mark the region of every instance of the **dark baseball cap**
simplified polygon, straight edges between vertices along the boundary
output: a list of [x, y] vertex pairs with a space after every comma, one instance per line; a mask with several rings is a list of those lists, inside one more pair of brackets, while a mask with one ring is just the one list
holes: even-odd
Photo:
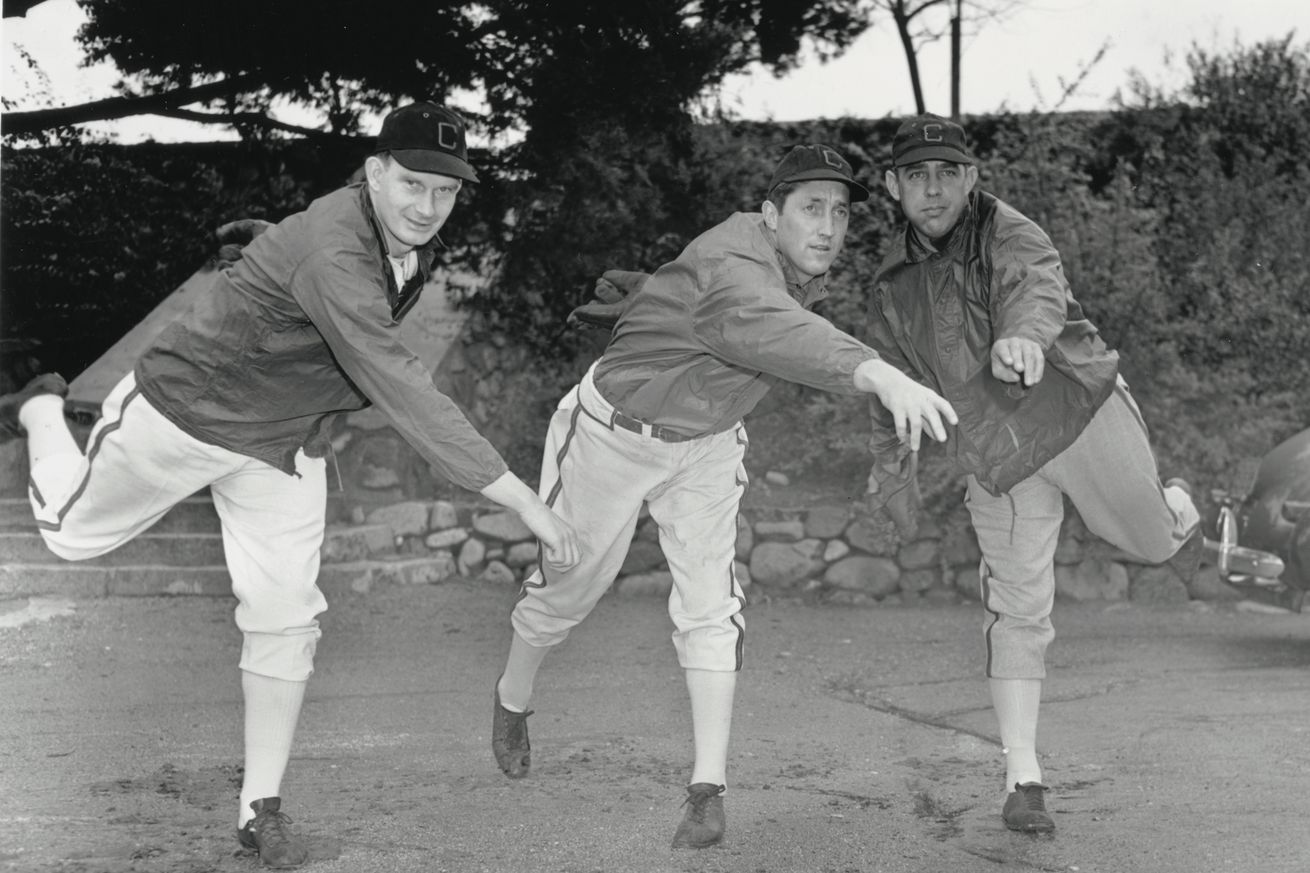
[[845, 183], [850, 190], [850, 202], [862, 202], [869, 198], [869, 190], [854, 179], [851, 165], [841, 154], [831, 147], [821, 144], [811, 144], [795, 147], [785, 156], [774, 171], [768, 190], [769, 194], [780, 185], [786, 183], [819, 180], [833, 180]]
[[472, 182], [478, 181], [475, 171], [468, 162], [465, 123], [461, 116], [449, 109], [429, 102], [418, 102], [401, 107], [390, 113], [384, 120], [378, 137], [374, 154], [389, 152], [395, 160], [408, 169], [418, 172], [435, 173], [462, 179]]
[[974, 164], [975, 160], [969, 149], [964, 129], [958, 124], [946, 118], [931, 114], [926, 114], [911, 118], [903, 122], [894, 135], [892, 149], [893, 167], [901, 167], [926, 160], [938, 160], [963, 164]]

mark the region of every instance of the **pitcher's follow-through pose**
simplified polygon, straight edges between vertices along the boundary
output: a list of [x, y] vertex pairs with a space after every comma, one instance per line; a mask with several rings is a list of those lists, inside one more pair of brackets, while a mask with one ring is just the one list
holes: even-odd
[[[975, 189], [979, 175], [960, 125], [928, 114], [904, 121], [893, 140], [893, 167], [885, 173], [885, 184], [909, 225], [876, 274], [871, 297], [867, 341], [884, 359], [941, 393], [959, 413], [959, 426], [948, 435], [945, 450], [968, 475], [967, 504], [982, 552], [982, 597], [986, 613], [986, 671], [1006, 757], [1005, 825], [1023, 831], [1052, 831], [1035, 747], [1045, 650], [1053, 638], [1054, 558], [1067, 494], [1091, 532], [1152, 563], [1169, 561], [1185, 578], [1195, 573], [1202, 545], [1198, 512], [1182, 479], [1161, 485], [1142, 416], [1118, 372], [1118, 355], [1107, 348], [1073, 297], [1054, 246], [1040, 227], [997, 198]], [[874, 402], [872, 450], [875, 458], [869, 484], [872, 502], [894, 505], [893, 518], [910, 516], [905, 500], [914, 493], [915, 457], [900, 444], [893, 418]]]
[[444, 107], [419, 102], [397, 109], [385, 119], [362, 183], [339, 189], [262, 233], [187, 314], [168, 327], [106, 399], [83, 456], [66, 425], [63, 408], [64, 380], [55, 374], [40, 375], [19, 392], [0, 399], [0, 437], [28, 436], [33, 511], [49, 549], [73, 561], [105, 554], [150, 527], [177, 502], [208, 486], [222, 524], [225, 557], [238, 603], [234, 617], [245, 638], [240, 661], [244, 702], [245, 767], [239, 801], [238, 837], [266, 866], [296, 867], [309, 857], [309, 847], [281, 810], [280, 787], [320, 633], [316, 617], [327, 605], [316, 584], [326, 511], [325, 461], [333, 416], [375, 405], [427, 461], [456, 483], [516, 511], [544, 545], [546, 566], [570, 567], [577, 559], [577, 539], [435, 386], [427, 369], [400, 340], [400, 324], [429, 278], [440, 242], [436, 235], [453, 208], [463, 181], [478, 181], [468, 159], [463, 119]]
[[703, 848], [723, 839], [727, 750], [736, 677], [744, 658], [743, 594], [733, 572], [738, 505], [746, 484], [742, 461], [748, 440], [741, 421], [780, 379], [834, 392], [875, 394], [895, 419], [900, 440], [917, 451], [922, 431], [941, 441], [955, 418], [948, 403], [879, 359], [874, 351], [808, 310], [826, 295], [825, 276], [844, 243], [851, 203], [869, 196], [842, 155], [824, 145], [806, 145], [791, 150], [776, 168], [759, 213], [737, 213], [691, 242], [677, 259], [661, 267], [626, 301], [605, 353], [557, 406], [546, 437], [540, 495], [578, 531], [583, 560], [569, 571], [548, 567], [527, 579], [512, 616], [514, 632], [508, 661], [494, 691], [493, 750], [500, 768], [513, 779], [526, 775], [531, 764], [526, 720], [536, 674], [545, 657], [588, 614], [615, 579], [628, 550], [643, 501], [654, 518], [674, 582], [668, 607], [676, 629], [672, 638], [690, 695], [695, 755], [684, 816], [672, 845]]

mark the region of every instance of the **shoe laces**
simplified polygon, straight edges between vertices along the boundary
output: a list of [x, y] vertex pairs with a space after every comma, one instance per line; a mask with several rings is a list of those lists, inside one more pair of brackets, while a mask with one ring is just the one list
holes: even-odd
[[263, 810], [254, 818], [249, 826], [252, 833], [260, 837], [261, 841], [269, 844], [291, 839], [285, 830], [293, 821], [290, 816], [280, 811]]
[[712, 785], [705, 788], [690, 789], [687, 797], [681, 806], [691, 805], [690, 814], [698, 821], [703, 821], [706, 807], [710, 800], [724, 793], [726, 785]]
[[1045, 812], [1044, 798], [1045, 788], [1040, 785], [1022, 785], [1017, 787], [1023, 808], [1027, 811], [1034, 812]]

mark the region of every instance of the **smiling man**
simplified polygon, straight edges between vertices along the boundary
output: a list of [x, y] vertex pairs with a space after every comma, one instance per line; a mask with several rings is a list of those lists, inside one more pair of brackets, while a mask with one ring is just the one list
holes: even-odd
[[[896, 131], [885, 185], [906, 216], [908, 225], [874, 278], [867, 342], [887, 360], [953, 402], [960, 422], [944, 447], [967, 477], [967, 503], [982, 554], [981, 595], [986, 612], [986, 672], [1006, 758], [1004, 822], [1010, 829], [1033, 832], [1053, 831], [1036, 751], [1036, 731], [1046, 648], [1054, 636], [1050, 616], [1054, 595], [1054, 558], [1067, 494], [1090, 531], [1146, 561], [1170, 563], [1186, 582], [1195, 573], [1202, 541], [1189, 486], [1180, 479], [1161, 485], [1143, 419], [1118, 372], [1118, 354], [1107, 348], [1071, 293], [1057, 250], [1040, 227], [1003, 201], [977, 189], [978, 172], [962, 126], [933, 114], [907, 119]], [[899, 443], [896, 416], [875, 402], [871, 446], [875, 459], [869, 482], [872, 503], [888, 506], [894, 519], [909, 519], [913, 512], [915, 456]]]
[[826, 295], [825, 277], [844, 244], [852, 201], [867, 200], [868, 190], [854, 180], [850, 164], [835, 149], [818, 144], [796, 147], [776, 166], [759, 213], [737, 213], [691, 242], [677, 259], [661, 267], [630, 297], [602, 357], [560, 403], [548, 428], [540, 491], [548, 504], [577, 529], [583, 558], [565, 573], [549, 567], [527, 579], [512, 616], [514, 632], [508, 662], [494, 694], [492, 744], [497, 763], [511, 779], [526, 776], [531, 763], [526, 718], [536, 674], [546, 655], [588, 614], [612, 583], [624, 561], [644, 502], [656, 524], [674, 583], [669, 602], [675, 649], [688, 686], [693, 721], [694, 761], [683, 820], [674, 835], [674, 847], [711, 847], [723, 839], [727, 750], [736, 677], [744, 656], [743, 592], [733, 572], [738, 505], [747, 483], [742, 462], [748, 440], [741, 421], [780, 379], [844, 394], [874, 393], [893, 416], [903, 441], [917, 451], [923, 431], [941, 441], [955, 419], [949, 403], [881, 361], [873, 351], [809, 310]]
[[120, 546], [155, 523], [177, 502], [208, 486], [223, 526], [225, 556], [238, 603], [234, 614], [244, 640], [240, 664], [245, 708], [245, 766], [238, 807], [238, 838], [269, 867], [298, 867], [311, 853], [281, 810], [280, 787], [320, 633], [317, 617], [328, 606], [316, 583], [325, 525], [326, 463], [334, 417], [373, 405], [436, 468], [453, 481], [515, 511], [543, 543], [547, 566], [570, 567], [579, 555], [575, 535], [505, 463], [433, 382], [431, 373], [400, 339], [401, 322], [430, 278], [442, 228], [464, 183], [478, 180], [467, 160], [464, 121], [452, 111], [428, 102], [398, 108], [385, 119], [373, 154], [365, 159], [365, 182], [334, 191], [260, 234], [189, 312], [168, 327], [105, 401], [84, 457], [65, 424], [62, 396], [68, 389], [58, 374], [41, 375], [20, 392], [0, 399], [0, 436], [26, 433], [31, 464], [31, 501], [38, 525], [50, 551], [71, 561], [95, 557]]

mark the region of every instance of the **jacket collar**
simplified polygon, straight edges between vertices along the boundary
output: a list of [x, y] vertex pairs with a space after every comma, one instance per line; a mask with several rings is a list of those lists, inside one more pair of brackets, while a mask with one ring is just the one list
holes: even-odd
[[787, 259], [777, 247], [776, 234], [767, 227], [762, 217], [760, 217], [758, 226], [768, 245], [774, 252], [786, 283], [789, 294], [805, 308], [810, 308], [828, 296], [826, 273], [812, 278], [805, 282], [801, 282], [799, 275], [793, 264]]
[[379, 251], [383, 255], [380, 267], [385, 279], [388, 299], [394, 320], [400, 321], [416, 302], [431, 273], [437, 249], [446, 247], [438, 234], [422, 246], [416, 248], [418, 268], [414, 276], [402, 286], [398, 286], [393, 272], [386, 259], [389, 251], [385, 232], [373, 206], [368, 187], [365, 183], [360, 185], [359, 196], [362, 211], [377, 242]]
[[966, 205], [955, 225], [949, 233], [935, 243], [917, 231], [913, 226], [907, 222], [905, 232], [905, 258], [907, 263], [919, 263], [938, 253], [955, 253], [963, 249], [968, 235], [975, 222], [977, 190], [969, 194]]

